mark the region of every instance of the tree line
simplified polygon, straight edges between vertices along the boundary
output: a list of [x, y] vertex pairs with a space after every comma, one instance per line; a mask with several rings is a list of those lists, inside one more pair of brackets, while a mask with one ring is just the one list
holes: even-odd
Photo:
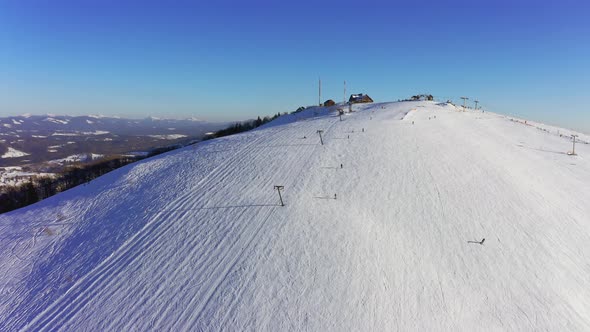
[[0, 213], [8, 212], [23, 207], [27, 206], [79, 185], [87, 183], [96, 178], [116, 169], [137, 161], [170, 151], [181, 147], [181, 144], [172, 146], [153, 149], [146, 156], [120, 156], [104, 159], [86, 164], [76, 164], [68, 166], [56, 176], [52, 177], [40, 176], [34, 176], [30, 177], [29, 181], [18, 186], [13, 186], [5, 188], [0, 194]]
[[35, 176], [31, 177], [29, 181], [19, 186], [7, 187], [0, 195], [0, 213], [8, 212], [32, 204], [78, 185], [86, 183], [94, 179], [111, 171], [146, 157], [131, 156], [127, 157], [115, 157], [104, 160], [97, 161], [89, 164], [81, 164], [69, 166], [55, 177], [41, 177]]
[[282, 114], [278, 113], [270, 117], [265, 115], [262, 119], [259, 115], [256, 120], [251, 120], [242, 122], [238, 122], [233, 124], [226, 128], [218, 131], [207, 137], [209, 139], [222, 137], [248, 131], [254, 129], [263, 125], [281, 116]]

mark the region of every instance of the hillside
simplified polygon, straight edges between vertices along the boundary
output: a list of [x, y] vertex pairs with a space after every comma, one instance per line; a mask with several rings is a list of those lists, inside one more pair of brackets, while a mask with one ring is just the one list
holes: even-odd
[[[355, 111], [339, 119], [332, 109], [314, 108], [280, 118], [253, 131], [200, 143], [121, 168], [80, 187], [74, 188], [26, 208], [0, 216], [0, 290], [0, 330], [252, 330], [494, 330], [590, 330], [590, 190], [590, 144], [576, 144], [577, 156], [568, 156], [570, 131], [521, 122], [494, 113], [459, 112], [453, 106], [424, 102], [404, 102], [353, 106]], [[274, 185], [284, 185], [282, 208]], [[323, 130], [321, 146], [317, 129]]]

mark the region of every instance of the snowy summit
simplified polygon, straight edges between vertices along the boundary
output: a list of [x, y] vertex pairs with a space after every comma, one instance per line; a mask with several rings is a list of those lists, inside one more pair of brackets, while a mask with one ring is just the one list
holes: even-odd
[[[0, 278], [0, 330], [118, 330], [269, 330], [356, 331], [513, 330], [590, 331], [590, 189], [589, 137], [580, 134], [575, 156], [566, 154], [572, 150], [571, 132], [479, 110], [463, 112], [451, 105], [424, 101], [356, 105], [340, 119], [335, 108], [316, 107], [281, 117], [253, 131], [201, 143], [135, 163], [33, 205], [0, 216], [0, 263], [3, 272]], [[276, 186], [283, 186], [281, 207]]]

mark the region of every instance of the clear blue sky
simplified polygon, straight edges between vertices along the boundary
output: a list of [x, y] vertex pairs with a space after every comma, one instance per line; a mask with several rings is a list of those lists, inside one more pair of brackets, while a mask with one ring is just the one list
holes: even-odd
[[28, 113], [99, 114], [133, 117], [157, 116], [182, 118], [192, 116], [213, 120], [231, 120], [295, 110], [298, 106], [317, 104], [317, 80], [320, 75], [323, 83], [322, 99], [342, 100], [342, 83], [346, 79], [349, 92], [365, 92], [378, 101], [391, 101], [418, 93], [430, 93], [442, 99], [466, 96], [477, 98], [490, 110], [574, 128], [590, 132], [590, 107], [586, 97], [590, 95], [590, 5], [587, 1], [410, 1], [357, 2], [287, 1], [118, 1], [50, 0], [40, 1], [2, 0], [0, 4], [0, 116]]

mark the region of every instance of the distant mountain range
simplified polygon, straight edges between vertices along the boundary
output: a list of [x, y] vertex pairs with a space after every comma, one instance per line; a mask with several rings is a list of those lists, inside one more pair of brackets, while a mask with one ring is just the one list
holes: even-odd
[[202, 138], [206, 132], [217, 130], [227, 126], [227, 123], [215, 123], [192, 118], [183, 120], [175, 119], [162, 119], [151, 117], [143, 119], [130, 119], [100, 116], [19, 115], [10, 117], [0, 118], [0, 167], [28, 165], [62, 159], [66, 160], [73, 155], [92, 153], [107, 156], [117, 154], [146, 151], [150, 149], [197, 140]]
[[189, 135], [193, 135], [196, 130], [200, 130], [206, 127], [219, 127], [220, 123], [213, 123], [193, 118], [184, 120], [172, 119], [161, 119], [153, 117], [149, 117], [144, 119], [128, 119], [115, 117], [93, 116], [74, 116], [38, 115], [23, 115], [11, 117], [0, 118], [0, 134], [14, 134], [24, 131], [26, 131], [40, 135], [67, 134], [74, 132], [85, 132], [90, 133], [98, 131], [102, 132], [106, 131], [118, 135], [139, 135], [162, 134], [162, 129], [166, 132], [183, 133]]

